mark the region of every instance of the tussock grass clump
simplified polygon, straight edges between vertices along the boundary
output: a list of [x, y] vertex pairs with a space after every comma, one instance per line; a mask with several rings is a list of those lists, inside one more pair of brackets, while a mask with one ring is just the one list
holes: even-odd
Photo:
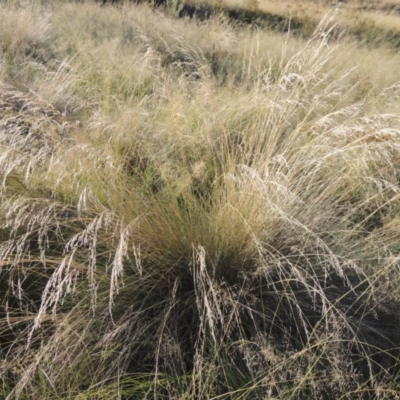
[[9, 6], [10, 7], [2, 6], [2, 18], [0, 26], [1, 34], [1, 39], [0, 41], [3, 52], [7, 52], [14, 56], [25, 54], [25, 55], [32, 54], [46, 43], [47, 36], [49, 29], [49, 14], [45, 13], [40, 16], [36, 14], [36, 18], [32, 18], [32, 12], [23, 8], [19, 10], [20, 11], [15, 13], [14, 4]]
[[[62, 20], [74, 10], [68, 3], [54, 17], [58, 22], [53, 40], [61, 44], [57, 51], [70, 59], [57, 70], [48, 62], [45, 76], [38, 69], [22, 76], [31, 91], [4, 84], [15, 70], [1, 69], [0, 173], [2, 178], [0, 214], [0, 362], [2, 392], [6, 398], [142, 399], [146, 398], [207, 399], [343, 399], [396, 398], [399, 382], [399, 226], [400, 114], [381, 110], [397, 110], [397, 87], [361, 98], [358, 83], [352, 84], [352, 72], [331, 69], [330, 59], [336, 52], [317, 32], [297, 53], [284, 50], [279, 61], [268, 60], [258, 52], [258, 32], [244, 38], [251, 46], [238, 71], [238, 64], [226, 67], [223, 78], [207, 54], [207, 42], [194, 46], [191, 38], [174, 31], [161, 37], [170, 24], [191, 24], [148, 13], [146, 7], [137, 7], [122, 27], [126, 35], [121, 42], [118, 35], [118, 9], [106, 13], [90, 4], [79, 5], [78, 18]], [[230, 33], [213, 56], [240, 58], [241, 31], [218, 17], [202, 26], [187, 25], [205, 35]], [[59, 32], [73, 31], [82, 20], [80, 39], [68, 36], [63, 47]], [[329, 30], [329, 17], [318, 29]], [[99, 23], [109, 28], [99, 37]], [[8, 48], [2, 52], [16, 58]], [[150, 22], [158, 28], [145, 28]]]

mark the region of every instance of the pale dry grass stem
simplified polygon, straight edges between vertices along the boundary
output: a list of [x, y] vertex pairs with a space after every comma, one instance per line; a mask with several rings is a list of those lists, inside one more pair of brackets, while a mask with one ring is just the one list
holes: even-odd
[[[203, 23], [175, 20], [149, 11], [147, 6], [97, 7], [93, 4], [59, 3], [46, 22], [57, 21], [44, 29], [37, 15], [31, 23], [46, 32], [46, 45], [68, 61], [43, 63], [46, 72], [32, 69], [18, 80], [14, 70], [1, 69], [0, 169], [2, 181], [0, 213], [0, 370], [4, 398], [149, 399], [304, 399], [315, 398], [338, 399], [395, 398], [399, 380], [398, 248], [400, 199], [399, 174], [400, 118], [397, 112], [398, 86], [392, 84], [376, 97], [377, 86], [366, 94], [354, 83], [354, 72], [334, 59], [341, 51], [317, 33], [331, 29], [333, 21], [327, 18], [308, 42], [286, 38], [279, 44], [264, 44], [268, 33], [241, 29], [220, 16]], [[9, 44], [1, 50], [17, 63], [21, 55]], [[6, 11], [14, 14], [31, 12], [25, 8]]]

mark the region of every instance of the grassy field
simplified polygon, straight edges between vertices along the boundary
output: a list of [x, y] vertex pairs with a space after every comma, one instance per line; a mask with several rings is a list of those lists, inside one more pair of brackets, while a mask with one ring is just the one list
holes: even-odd
[[[320, 22], [326, 14], [336, 8], [335, 27], [330, 34], [330, 38], [349, 37], [370, 47], [383, 45], [392, 47], [396, 49], [400, 48], [400, 27], [399, 23], [400, 5], [399, 1], [369, 0], [295, 0], [202, 0], [202, 8], [198, 14], [204, 13], [204, 5], [208, 5], [212, 10], [226, 13], [233, 19], [243, 23], [250, 23], [256, 26], [281, 33], [290, 29], [293, 35], [307, 37], [314, 34]], [[180, 10], [179, 4], [182, 4], [177, 0], [170, 0], [169, 4], [176, 10]], [[186, 4], [198, 4], [197, 0], [187, 0]]]
[[102, 7], [96, 2], [13, 0], [0, 1], [0, 397], [7, 399], [80, 400], [201, 399], [400, 399], [400, 55], [397, 41], [400, 23], [396, 1], [350, 1], [334, 8], [324, 1], [207, 3], [213, 13], [179, 18], [184, 4], [172, 1], [165, 7], [128, 3]]

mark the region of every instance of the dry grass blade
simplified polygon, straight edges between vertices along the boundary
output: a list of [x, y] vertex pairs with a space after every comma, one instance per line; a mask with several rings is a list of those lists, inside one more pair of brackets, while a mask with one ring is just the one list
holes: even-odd
[[[400, 189], [400, 129], [398, 72], [383, 75], [368, 68], [366, 49], [346, 42], [333, 44], [337, 14], [328, 14], [308, 41], [232, 23], [225, 14], [202, 22], [175, 18], [151, 11], [146, 5], [125, 3], [119, 8], [69, 2], [10, 2], [0, 5], [0, 13], [10, 19], [0, 24], [0, 172], [2, 181], [0, 217], [0, 396], [9, 399], [226, 399], [396, 399], [400, 380], [399, 277]], [[380, 50], [376, 57], [395, 66], [397, 58]], [[358, 73], [349, 54], [351, 50], [362, 66]], [[16, 25], [13, 38], [8, 21]]]

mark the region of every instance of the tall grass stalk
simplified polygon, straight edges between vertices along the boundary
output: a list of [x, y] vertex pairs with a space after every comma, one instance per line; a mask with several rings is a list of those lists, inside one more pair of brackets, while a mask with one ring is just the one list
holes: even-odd
[[[134, 399], [311, 399], [395, 399], [399, 382], [399, 221], [400, 116], [396, 111], [396, 86], [375, 96], [375, 91], [365, 94], [353, 80], [355, 72], [332, 67], [332, 58], [340, 51], [319, 34], [330, 29], [332, 22], [328, 17], [298, 53], [284, 48], [280, 60], [267, 60], [260, 50], [260, 34], [245, 37], [251, 46], [239, 54], [240, 29], [218, 16], [199, 28], [204, 35], [231, 35], [210, 55], [206, 44], [196, 46], [172, 26], [183, 22], [148, 13], [145, 7], [134, 8], [138, 19], [124, 20], [117, 9], [104, 13], [98, 6], [61, 4], [64, 15], [77, 9], [77, 19], [67, 21], [52, 9], [62, 28], [35, 45], [45, 55], [41, 71], [35, 53], [21, 52], [28, 40], [3, 43], [1, 52], [21, 68], [20, 82], [13, 65], [1, 65], [0, 171], [2, 180], [0, 214], [0, 366], [3, 395], [8, 398]], [[61, 39], [56, 33], [71, 30], [80, 23], [81, 39]], [[66, 63], [55, 63], [57, 53], [68, 56]], [[115, 35], [121, 20], [124, 25], [122, 39]], [[15, 9], [15, 20], [27, 10]], [[47, 24], [36, 29], [47, 32]]]

